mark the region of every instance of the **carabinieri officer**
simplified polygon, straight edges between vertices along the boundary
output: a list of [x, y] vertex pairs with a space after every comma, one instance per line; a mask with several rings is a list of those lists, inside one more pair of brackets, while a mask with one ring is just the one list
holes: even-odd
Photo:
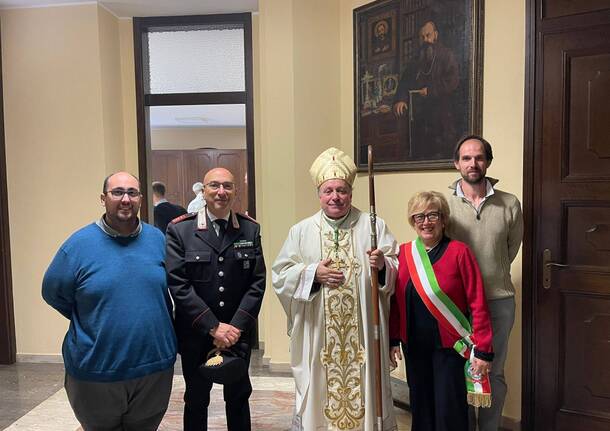
[[[260, 239], [260, 227], [252, 218], [230, 211], [237, 190], [232, 173], [224, 168], [214, 168], [204, 176], [204, 198], [207, 205], [196, 213], [191, 213], [177, 218], [168, 225], [166, 237], [167, 244], [166, 263], [169, 288], [175, 303], [175, 323], [182, 368], [186, 386], [184, 416], [184, 431], [207, 430], [207, 413], [213, 382], [198, 374], [198, 368], [206, 359], [208, 352], [216, 347], [240, 349], [249, 363], [255, 325], [264, 294], [266, 273]], [[228, 430], [250, 431], [250, 416], [248, 400], [252, 390], [248, 374], [235, 383], [224, 386]]]

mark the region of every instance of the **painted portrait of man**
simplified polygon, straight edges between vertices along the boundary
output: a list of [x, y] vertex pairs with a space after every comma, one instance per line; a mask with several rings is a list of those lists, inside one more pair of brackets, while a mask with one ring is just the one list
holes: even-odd
[[356, 106], [355, 144], [356, 162], [360, 169], [366, 166], [367, 145], [373, 145], [376, 163], [380, 170], [410, 170], [451, 168], [452, 148], [461, 135], [480, 131], [482, 66], [479, 48], [482, 44], [483, 33], [480, 25], [481, 5], [479, 0], [430, 0], [426, 2], [391, 0], [370, 3], [354, 10], [355, 48], [355, 82]]

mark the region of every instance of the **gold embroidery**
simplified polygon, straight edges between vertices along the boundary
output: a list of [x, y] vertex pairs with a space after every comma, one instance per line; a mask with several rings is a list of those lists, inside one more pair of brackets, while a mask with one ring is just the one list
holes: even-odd
[[345, 283], [334, 289], [324, 288], [325, 324], [325, 345], [321, 353], [321, 360], [326, 370], [327, 390], [327, 400], [324, 413], [330, 424], [330, 429], [347, 430], [360, 429], [362, 419], [365, 413], [362, 389], [363, 367], [365, 360], [364, 348], [361, 342], [361, 330], [359, 309], [358, 286], [361, 264], [354, 256], [351, 245], [350, 230], [325, 230], [322, 235], [323, 255], [332, 259], [332, 267], [341, 270], [345, 276]]

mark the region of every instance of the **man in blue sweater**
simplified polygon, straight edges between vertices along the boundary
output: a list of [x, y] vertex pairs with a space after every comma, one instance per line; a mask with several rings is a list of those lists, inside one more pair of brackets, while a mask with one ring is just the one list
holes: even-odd
[[176, 340], [170, 315], [171, 305], [168, 294], [164, 265], [165, 247], [163, 234], [156, 228], [140, 222], [137, 216], [141, 202], [140, 185], [138, 179], [126, 172], [119, 172], [105, 178], [101, 200], [107, 211], [100, 219], [75, 232], [60, 248], [44, 276], [42, 294], [45, 301], [71, 321], [63, 344], [62, 351], [66, 370], [65, 387], [71, 405], [77, 418], [85, 431], [152, 431], [157, 429], [167, 408], [171, 391], [176, 350]]

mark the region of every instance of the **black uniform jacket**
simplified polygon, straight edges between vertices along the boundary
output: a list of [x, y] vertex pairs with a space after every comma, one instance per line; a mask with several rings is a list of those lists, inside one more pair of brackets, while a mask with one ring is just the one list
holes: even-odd
[[166, 232], [167, 225], [174, 219], [188, 212], [182, 207], [178, 205], [173, 204], [169, 202], [162, 202], [155, 206], [153, 211], [154, 217], [154, 225], [158, 228], [164, 233]]
[[[166, 256], [166, 268], [168, 276], [168, 285], [176, 306], [175, 317], [176, 331], [179, 339], [204, 337], [221, 322], [229, 323], [242, 331], [242, 340], [249, 341], [249, 334], [254, 325], [260, 309], [265, 288], [266, 272], [260, 238], [260, 228], [256, 221], [236, 213], [229, 221], [222, 245], [203, 209], [200, 213], [192, 213], [178, 218], [168, 225], [166, 236], [167, 249]], [[206, 219], [198, 222], [198, 217]]]

